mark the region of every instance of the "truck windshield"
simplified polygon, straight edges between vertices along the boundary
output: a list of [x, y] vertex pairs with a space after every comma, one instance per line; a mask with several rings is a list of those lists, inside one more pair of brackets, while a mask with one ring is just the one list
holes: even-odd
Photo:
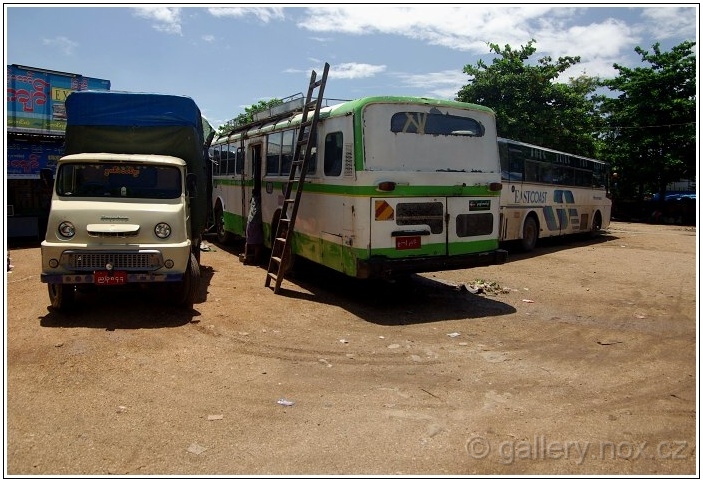
[[56, 186], [57, 194], [61, 196], [74, 197], [128, 198], [157, 199], [173, 199], [181, 196], [182, 186], [180, 170], [171, 166], [137, 165], [122, 163], [97, 162], [68, 164], [61, 166], [57, 174]]

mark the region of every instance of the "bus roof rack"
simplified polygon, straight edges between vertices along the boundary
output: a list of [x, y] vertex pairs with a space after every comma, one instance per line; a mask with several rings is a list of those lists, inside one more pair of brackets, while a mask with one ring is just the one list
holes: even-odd
[[290, 100], [283, 100], [281, 104], [269, 108], [255, 113], [252, 115], [255, 122], [266, 120], [270, 118], [277, 117], [284, 114], [292, 113], [301, 111], [303, 108], [305, 99], [301, 93], [285, 98]]

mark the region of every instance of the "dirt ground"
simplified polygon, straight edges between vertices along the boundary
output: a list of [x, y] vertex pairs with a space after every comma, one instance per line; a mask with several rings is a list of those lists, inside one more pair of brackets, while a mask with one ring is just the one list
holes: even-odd
[[[239, 263], [240, 246], [222, 247], [209, 240], [211, 250], [202, 252], [202, 298], [191, 313], [182, 313], [143, 290], [112, 291], [80, 297], [77, 311], [67, 314], [50, 312], [46, 285], [41, 283], [39, 245], [10, 246], [12, 269], [6, 281], [5, 475], [241, 475], [394, 474], [443, 475], [480, 474], [697, 474], [697, 241], [695, 228], [614, 222], [606, 234], [594, 240], [575, 239], [543, 243], [531, 254], [510, 253], [509, 263], [499, 266], [426, 274], [396, 283], [354, 281], [301, 262], [294, 276], [284, 280], [279, 295], [264, 287], [266, 268]], [[483, 292], [472, 293], [480, 280], [484, 282]]]

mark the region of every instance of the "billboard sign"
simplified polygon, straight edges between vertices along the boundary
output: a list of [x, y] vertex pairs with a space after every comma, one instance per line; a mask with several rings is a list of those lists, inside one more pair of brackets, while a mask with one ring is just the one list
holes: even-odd
[[61, 135], [65, 133], [66, 120], [65, 99], [72, 91], [83, 90], [110, 90], [110, 80], [85, 77], [80, 75], [22, 66], [12, 64], [7, 66], [7, 130], [13, 132], [22, 132], [36, 134], [44, 134]]

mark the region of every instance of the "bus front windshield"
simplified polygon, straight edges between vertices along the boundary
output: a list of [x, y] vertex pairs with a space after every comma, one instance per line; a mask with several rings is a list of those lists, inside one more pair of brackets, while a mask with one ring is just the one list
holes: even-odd
[[182, 191], [182, 186], [180, 170], [172, 166], [141, 165], [97, 161], [93, 163], [75, 163], [62, 165], [57, 173], [56, 190], [59, 196], [82, 198], [88, 197], [115, 198], [166, 199], [180, 198]]

